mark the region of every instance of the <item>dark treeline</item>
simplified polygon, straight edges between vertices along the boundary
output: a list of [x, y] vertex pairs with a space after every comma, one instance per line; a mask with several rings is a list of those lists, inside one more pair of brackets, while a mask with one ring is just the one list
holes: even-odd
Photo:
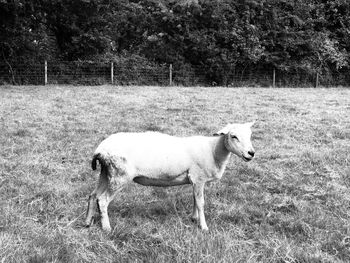
[[275, 68], [281, 71], [296, 71], [311, 74], [318, 72], [331, 75], [337, 72], [344, 72], [349, 69], [350, 39], [350, 1], [346, 0], [194, 0], [145, 0], [141, 1], [113, 0], [54, 0], [50, 1], [38, 0], [29, 1], [21, 0], [0, 1], [0, 59], [5, 62], [20, 61], [26, 62], [42, 60], [73, 60], [118, 61], [132, 60], [142, 65], [150, 63], [163, 64], [172, 64], [176, 67], [188, 68], [199, 67], [212, 73], [213, 80], [226, 84], [225, 76], [234, 69], [257, 68]]

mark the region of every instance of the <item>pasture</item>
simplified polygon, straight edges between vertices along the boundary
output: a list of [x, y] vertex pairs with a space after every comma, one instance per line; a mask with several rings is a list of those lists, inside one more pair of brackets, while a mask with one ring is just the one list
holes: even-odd
[[[309, 89], [229, 88], [131, 87], [106, 86], [90, 87], [66, 86], [1, 86], [0, 94], [0, 262], [350, 262], [350, 89]], [[109, 213], [113, 231], [110, 235], [102, 232], [98, 223], [88, 229], [83, 226], [88, 196], [96, 185], [98, 173], [91, 170], [90, 163], [93, 151], [100, 142], [110, 134], [120, 131], [138, 131], [153, 130], [181, 136], [201, 134], [210, 135], [230, 122], [244, 122], [258, 119], [253, 129], [252, 141], [256, 151], [256, 158], [247, 164], [233, 155], [221, 181], [208, 185], [205, 190], [205, 212], [210, 232], [204, 233], [190, 219], [192, 208], [192, 186], [183, 186], [168, 188], [146, 187], [132, 183], [110, 204]]]

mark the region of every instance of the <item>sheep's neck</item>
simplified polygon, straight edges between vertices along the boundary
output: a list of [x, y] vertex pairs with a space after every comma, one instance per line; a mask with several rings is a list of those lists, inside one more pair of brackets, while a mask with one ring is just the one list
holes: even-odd
[[227, 149], [225, 145], [225, 136], [217, 136], [219, 137], [215, 137], [214, 152], [214, 157], [217, 168], [223, 172], [228, 162], [229, 158], [231, 154]]

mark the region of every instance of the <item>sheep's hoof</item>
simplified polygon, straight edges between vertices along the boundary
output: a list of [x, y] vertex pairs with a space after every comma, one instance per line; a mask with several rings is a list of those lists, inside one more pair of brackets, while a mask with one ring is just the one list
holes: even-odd
[[204, 232], [210, 231], [209, 230], [208, 228], [205, 224], [204, 226], [200, 226], [201, 230]]
[[199, 217], [198, 213], [192, 213], [191, 218], [190, 216], [191, 221], [195, 223], [196, 222], [198, 222], [199, 218]]
[[103, 226], [102, 229], [104, 232], [109, 233], [110, 233], [112, 229], [111, 228], [110, 226]]
[[94, 224], [94, 217], [90, 217], [92, 218], [87, 218], [85, 223], [85, 227], [88, 228]]
[[108, 219], [104, 217], [103, 218], [102, 216], [101, 221], [102, 230], [109, 233], [110, 231], [111, 233], [111, 228], [110, 223]]

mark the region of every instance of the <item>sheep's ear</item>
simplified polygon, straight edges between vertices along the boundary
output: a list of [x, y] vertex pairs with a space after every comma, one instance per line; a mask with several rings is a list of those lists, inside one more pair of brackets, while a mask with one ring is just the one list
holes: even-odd
[[215, 136], [224, 135], [229, 133], [230, 129], [230, 125], [228, 125], [226, 126], [217, 132], [213, 134]]
[[258, 121], [256, 120], [253, 121], [246, 124], [250, 125], [248, 126], [251, 127]]

